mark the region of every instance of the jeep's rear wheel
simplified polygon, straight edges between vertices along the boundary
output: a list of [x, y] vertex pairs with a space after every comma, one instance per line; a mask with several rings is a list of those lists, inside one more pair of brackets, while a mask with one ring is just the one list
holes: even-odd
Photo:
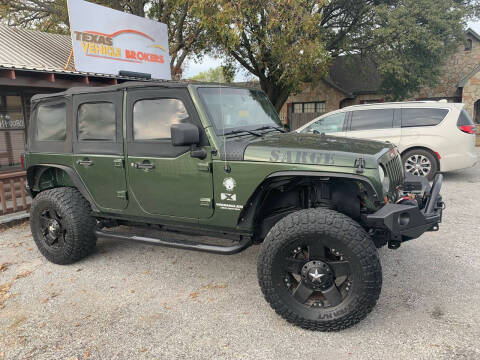
[[362, 227], [350, 218], [340, 213], [328, 209], [319, 208], [298, 211], [283, 218], [268, 233], [258, 260], [258, 277], [263, 294], [274, 310], [288, 321], [304, 328], [323, 331], [336, 331], [352, 326], [365, 317], [374, 307], [381, 291], [382, 276], [380, 263], [376, 247]]
[[44, 191], [37, 195], [33, 200], [30, 215], [30, 224], [33, 237], [36, 244], [40, 252], [50, 261], [57, 264], [69, 264], [84, 258], [92, 252], [96, 244], [96, 237], [94, 233], [96, 223], [95, 219], [91, 216], [91, 209], [89, 204], [81, 194], [75, 188], [63, 187]]

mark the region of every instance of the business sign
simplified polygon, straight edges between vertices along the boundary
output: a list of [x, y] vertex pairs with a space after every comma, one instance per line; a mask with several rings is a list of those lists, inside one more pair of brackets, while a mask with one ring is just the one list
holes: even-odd
[[98, 5], [81, 0], [68, 0], [69, 17], [73, 46], [75, 65], [77, 71], [118, 75], [119, 71], [127, 71], [151, 74], [152, 78], [170, 80], [170, 60], [168, 48], [168, 32], [165, 24]]

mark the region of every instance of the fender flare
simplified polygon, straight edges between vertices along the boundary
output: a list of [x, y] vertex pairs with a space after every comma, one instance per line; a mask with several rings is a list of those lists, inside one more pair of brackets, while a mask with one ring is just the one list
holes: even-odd
[[361, 182], [365, 185], [368, 195], [379, 200], [378, 195], [373, 185], [369, 179], [363, 176], [354, 174], [324, 172], [308, 171], [278, 171], [280, 172], [275, 172], [267, 176], [257, 188], [247, 201], [238, 218], [238, 227], [243, 230], [248, 230], [255, 220], [256, 211], [251, 211], [256, 208], [266, 192], [266, 185], [272, 179], [284, 177], [303, 177], [326, 178], [324, 179], [335, 178], [349, 180], [353, 180]]
[[47, 171], [52, 168], [60, 169], [68, 175], [76, 189], [81, 193], [90, 204], [93, 212], [98, 212], [98, 208], [93, 200], [93, 198], [83, 182], [80, 177], [75, 170], [68, 166], [56, 164], [50, 164], [46, 163], [44, 164], [37, 164], [27, 169], [27, 183], [29, 187], [29, 192], [33, 198], [36, 195], [32, 192], [34, 188], [38, 188], [38, 182], [42, 175]]

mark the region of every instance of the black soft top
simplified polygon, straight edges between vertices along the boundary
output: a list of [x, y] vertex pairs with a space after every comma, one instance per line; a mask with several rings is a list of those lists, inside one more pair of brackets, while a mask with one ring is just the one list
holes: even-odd
[[31, 100], [32, 102], [59, 97], [69, 97], [73, 95], [80, 94], [97, 93], [117, 91], [121, 91], [125, 89], [136, 88], [150, 88], [154, 87], [175, 88], [185, 88], [190, 85], [199, 86], [226, 87], [245, 88], [249, 88], [249, 87], [233, 84], [209, 83], [185, 81], [130, 81], [115, 85], [96, 87], [72, 87], [62, 92], [45, 94], [37, 94], [33, 96]]
[[130, 88], [147, 87], [158, 87], [177, 88], [186, 87], [191, 83], [187, 82], [161, 81], [129, 81], [121, 84], [115, 85], [96, 87], [86, 87], [88, 86], [80, 87], [73, 87], [66, 90], [62, 92], [46, 94], [37, 94], [32, 97], [32, 101], [37, 101], [42, 99], [58, 97], [62, 97], [69, 96], [77, 94], [96, 93], [116, 91], [122, 90]]

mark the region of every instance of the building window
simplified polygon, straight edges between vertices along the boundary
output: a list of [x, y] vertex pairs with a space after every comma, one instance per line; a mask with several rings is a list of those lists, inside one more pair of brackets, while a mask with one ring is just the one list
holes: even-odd
[[473, 44], [472, 39], [467, 39], [465, 45], [465, 51], [467, 51], [472, 50]]
[[24, 152], [25, 142], [25, 125], [21, 95], [0, 95], [0, 171], [9, 169], [11, 168], [20, 167], [20, 155]]
[[303, 113], [303, 104], [301, 103], [295, 103], [293, 106], [293, 113]]
[[293, 113], [325, 113], [325, 102], [307, 102], [303, 103], [294, 103], [293, 106]]

